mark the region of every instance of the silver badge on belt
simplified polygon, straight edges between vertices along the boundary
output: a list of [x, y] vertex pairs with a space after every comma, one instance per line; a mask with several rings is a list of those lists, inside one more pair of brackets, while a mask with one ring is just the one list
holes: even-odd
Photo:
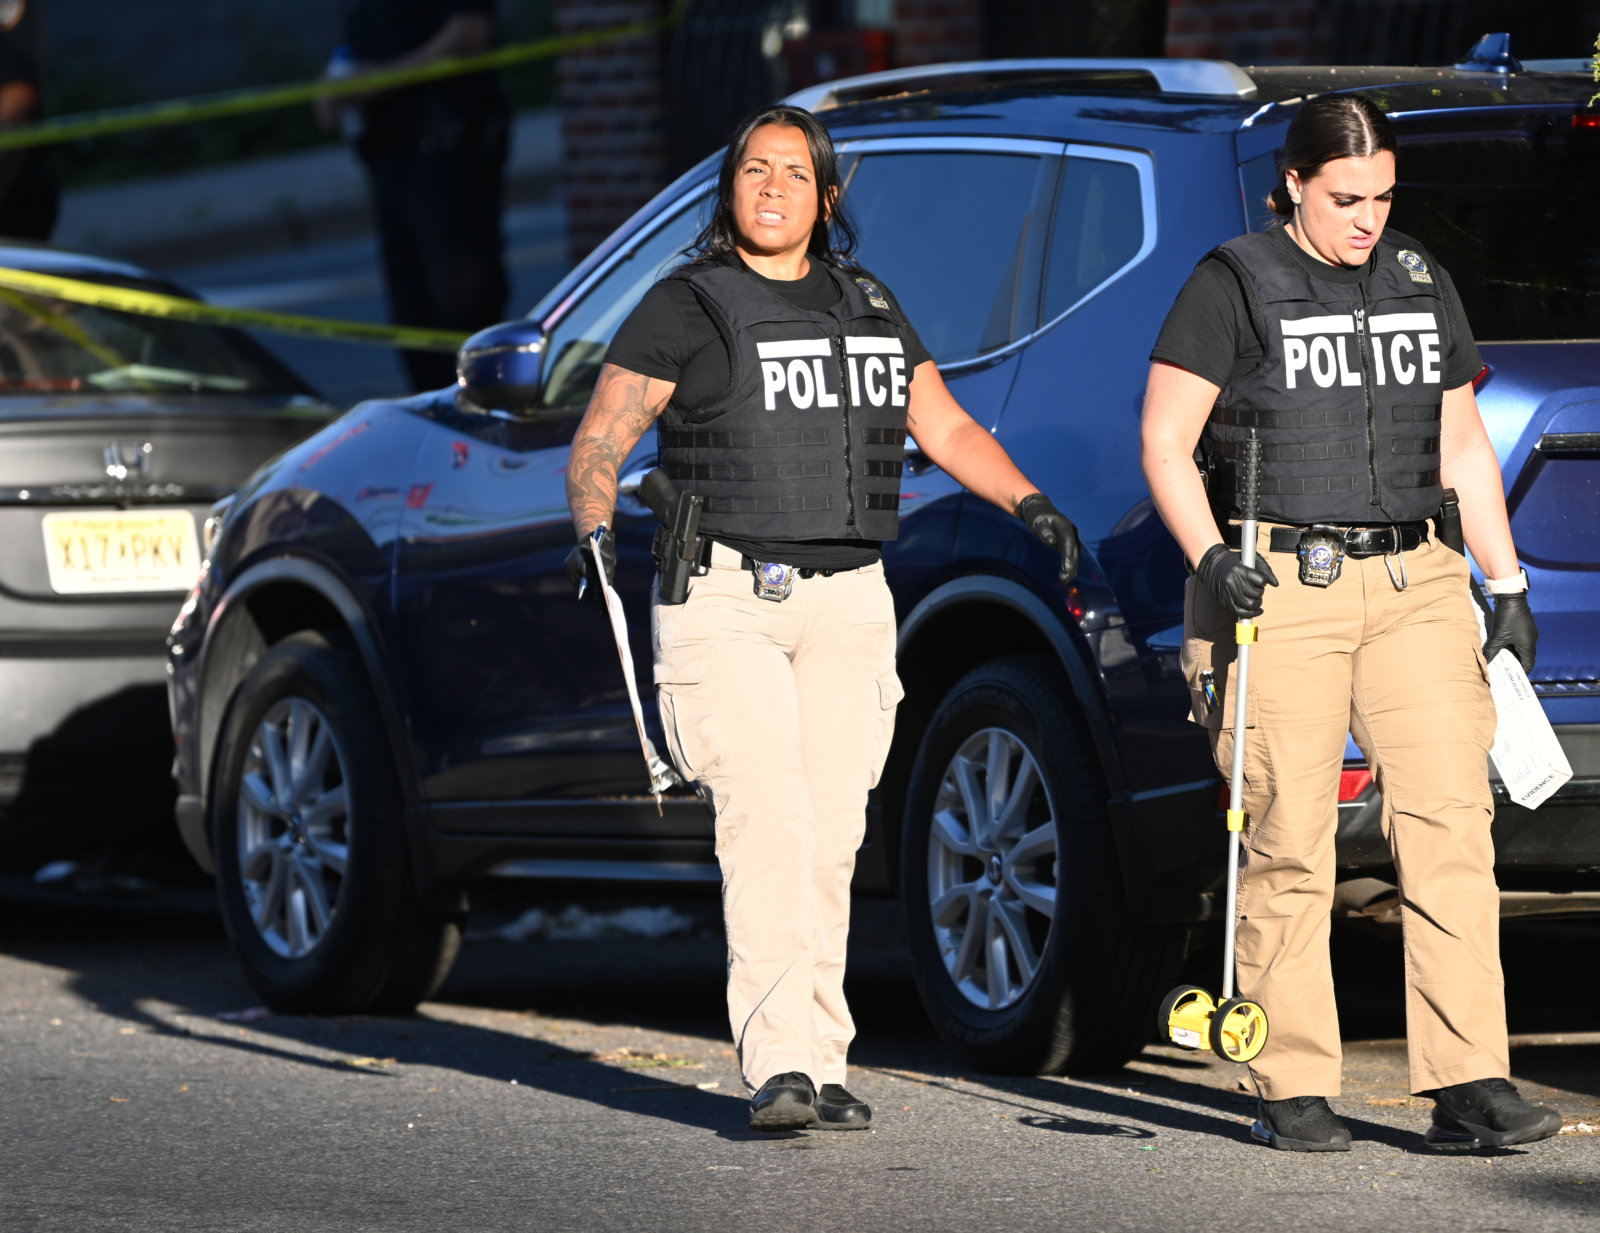
[[792, 593], [796, 571], [794, 566], [773, 562], [757, 562], [754, 567], [755, 593], [758, 597], [775, 602], [786, 600]]
[[1343, 534], [1324, 528], [1313, 528], [1302, 533], [1298, 543], [1299, 579], [1303, 584], [1325, 588], [1331, 585], [1340, 576], [1345, 545]]

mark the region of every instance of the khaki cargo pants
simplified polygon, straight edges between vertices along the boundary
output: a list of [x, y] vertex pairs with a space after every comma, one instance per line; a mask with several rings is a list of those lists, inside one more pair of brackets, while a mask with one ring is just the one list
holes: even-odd
[[[1410, 1081], [1413, 1092], [1509, 1073], [1487, 762], [1496, 724], [1463, 556], [1431, 539], [1403, 556], [1410, 585], [1398, 590], [1383, 557], [1344, 560], [1342, 576], [1325, 590], [1299, 583], [1295, 555], [1268, 552], [1269, 527], [1262, 525], [1258, 547], [1282, 585], [1267, 588], [1249, 671], [1245, 805], [1248, 815], [1239, 888], [1237, 976], [1240, 995], [1259, 1001], [1269, 1016], [1269, 1043], [1250, 1068], [1264, 1099], [1340, 1094], [1341, 1050], [1328, 946], [1335, 871], [1336, 800], [1347, 732], [1355, 736], [1384, 796], [1384, 828], [1399, 875], [1405, 950]], [[1203, 585], [1191, 577], [1186, 597], [1183, 663], [1196, 719], [1209, 729], [1217, 765], [1228, 776], [1233, 752], [1233, 625]], [[1200, 674], [1213, 672], [1217, 703], [1208, 705]]]
[[863, 840], [868, 792], [876, 783], [888, 750], [901, 689], [895, 670], [895, 615], [881, 565], [795, 580], [793, 593], [782, 603], [759, 599], [737, 552], [718, 544], [708, 574], [694, 579], [684, 605], [653, 605], [655, 673], [661, 716], [672, 758], [684, 776], [708, 791], [713, 804], [728, 946], [728, 1001], [731, 1027], [745, 1081], [753, 1091], [776, 1073], [803, 1072], [817, 1085], [845, 1082], [847, 1048], [855, 1033], [843, 990], [854, 857]]

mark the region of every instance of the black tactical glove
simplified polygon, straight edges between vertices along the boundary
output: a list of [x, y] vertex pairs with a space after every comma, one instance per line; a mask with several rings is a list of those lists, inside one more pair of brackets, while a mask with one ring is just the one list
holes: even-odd
[[1072, 581], [1077, 572], [1081, 554], [1081, 548], [1075, 525], [1056, 509], [1046, 496], [1037, 492], [1024, 497], [1017, 505], [1017, 515], [1040, 541], [1060, 554], [1060, 579], [1063, 583]]
[[[582, 598], [588, 598], [597, 604], [604, 605], [603, 593], [595, 568], [595, 554], [590, 550], [586, 542], [573, 548], [565, 560], [565, 568], [570, 583]], [[598, 555], [605, 571], [606, 582], [614, 586], [617, 560], [614, 534], [607, 528], [602, 530], [598, 546]]]
[[1501, 649], [1510, 649], [1521, 664], [1525, 672], [1531, 673], [1535, 662], [1535, 654], [1539, 633], [1529, 606], [1527, 591], [1496, 596], [1488, 639], [1483, 648], [1485, 659], [1490, 661]]
[[1210, 547], [1200, 560], [1196, 572], [1199, 579], [1209, 590], [1223, 609], [1241, 620], [1261, 616], [1264, 592], [1267, 585], [1278, 586], [1279, 582], [1267, 561], [1259, 555], [1254, 567], [1245, 567], [1241, 557], [1221, 542]]

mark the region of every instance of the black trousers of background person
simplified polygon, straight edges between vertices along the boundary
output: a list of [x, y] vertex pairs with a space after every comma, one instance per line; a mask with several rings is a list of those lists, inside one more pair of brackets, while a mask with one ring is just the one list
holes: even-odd
[[[360, 154], [366, 167], [379, 240], [391, 320], [397, 324], [470, 332], [501, 321], [508, 293], [501, 220], [509, 129], [504, 115], [494, 115], [477, 124], [464, 124], [418, 138], [365, 144]], [[456, 382], [455, 357], [451, 353], [407, 350], [401, 356], [414, 391], [424, 391]]]

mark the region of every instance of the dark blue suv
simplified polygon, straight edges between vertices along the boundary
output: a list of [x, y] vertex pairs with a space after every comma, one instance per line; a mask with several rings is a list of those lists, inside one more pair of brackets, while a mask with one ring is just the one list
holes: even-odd
[[[1600, 884], [1600, 314], [1600, 129], [1585, 104], [1593, 86], [1579, 63], [1496, 70], [1251, 68], [1218, 62], [1037, 61], [938, 66], [835, 83], [797, 99], [824, 116], [839, 146], [863, 264], [893, 287], [959, 399], [1081, 527], [1087, 558], [1075, 585], [1058, 584], [1052, 553], [911, 449], [905, 462], [901, 536], [884, 558], [898, 609], [905, 702], [857, 871], [861, 892], [898, 895], [919, 988], [938, 1030], [974, 1065], [1015, 1072], [1115, 1066], [1138, 1049], [1188, 947], [1219, 911], [1224, 843], [1216, 776], [1178, 669], [1185, 564], [1153, 511], [1139, 467], [1138, 423], [1149, 349], [1180, 284], [1209, 248], [1263, 221], [1274, 153], [1299, 100], [1312, 91], [1361, 90], [1390, 112], [1403, 143], [1392, 225], [1422, 240], [1454, 275], [1487, 359], [1478, 394], [1499, 457], [1543, 635], [1535, 682], [1577, 776], [1536, 813], [1503, 803], [1495, 827], [1503, 886], [1551, 893]], [[207, 525], [205, 571], [172, 630], [170, 656], [182, 836], [217, 878], [228, 931], [253, 985], [277, 1009], [326, 1012], [409, 1008], [433, 991], [450, 965], [472, 883], [487, 878], [651, 884], [717, 881], [709, 812], [689, 789], [652, 801], [610, 632], [591, 605], [575, 603], [561, 565], [574, 540], [562, 487], [568, 444], [617, 325], [700, 229], [714, 163], [708, 159], [659, 195], [560, 283], [527, 317], [523, 344], [543, 357], [538, 406], [506, 410], [467, 385], [400, 401], [367, 402], [264, 467]], [[650, 433], [623, 469], [618, 572], [649, 712], [650, 515], [635, 493], [657, 450]], [[1339, 840], [1341, 876], [1369, 889], [1389, 863], [1373, 789], [1352, 748]]]

